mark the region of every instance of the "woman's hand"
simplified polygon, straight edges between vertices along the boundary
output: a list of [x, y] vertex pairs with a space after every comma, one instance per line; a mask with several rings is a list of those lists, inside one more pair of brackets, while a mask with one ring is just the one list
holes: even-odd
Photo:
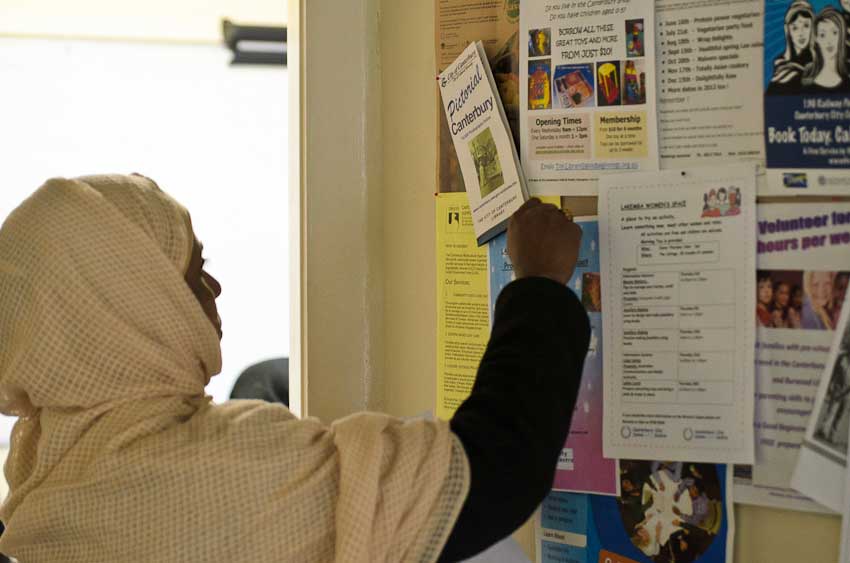
[[572, 276], [577, 260], [582, 234], [581, 228], [554, 205], [545, 204], [533, 197], [514, 213], [509, 222], [507, 247], [517, 279], [525, 277], [547, 277], [565, 285]]

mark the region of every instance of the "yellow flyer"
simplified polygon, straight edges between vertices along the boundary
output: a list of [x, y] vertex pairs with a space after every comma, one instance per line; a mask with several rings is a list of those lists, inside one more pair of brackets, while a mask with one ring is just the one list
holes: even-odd
[[477, 368], [487, 343], [490, 330], [488, 281], [488, 246], [477, 246], [468, 200], [465, 193], [443, 193], [436, 196], [436, 229], [438, 332], [437, 341], [437, 417], [448, 420], [460, 404], [469, 394], [475, 379]]

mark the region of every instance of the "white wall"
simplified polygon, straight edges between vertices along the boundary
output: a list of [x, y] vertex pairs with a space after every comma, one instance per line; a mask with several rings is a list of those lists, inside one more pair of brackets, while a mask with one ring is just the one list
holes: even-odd
[[0, 5], [0, 34], [47, 35], [53, 36], [203, 42], [221, 42], [220, 18], [229, 18], [239, 23], [257, 23], [267, 25], [284, 25], [286, 20], [287, 0], [153, 0], [137, 1], [114, 0], [1, 0]]
[[[252, 362], [289, 353], [289, 305], [287, 179], [287, 72], [280, 67], [228, 67], [229, 53], [222, 47], [137, 44], [110, 42], [0, 39], [0, 122], [2, 129], [0, 136], [0, 220], [48, 177], [110, 172], [139, 172], [151, 177], [190, 210], [197, 234], [205, 245], [211, 271], [224, 285], [218, 306], [224, 323], [223, 374], [214, 378], [207, 389], [219, 402], [227, 397], [237, 374]], [[0, 427], [0, 443], [7, 434]]]

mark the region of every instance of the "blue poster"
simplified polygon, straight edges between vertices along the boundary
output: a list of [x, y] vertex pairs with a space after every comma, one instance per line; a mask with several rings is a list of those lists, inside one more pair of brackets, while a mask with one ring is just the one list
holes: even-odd
[[543, 563], [721, 563], [732, 559], [733, 517], [727, 466], [700, 463], [620, 460], [621, 495], [617, 497], [573, 493], [553, 492], [543, 501], [537, 523], [538, 561]]
[[850, 193], [850, 0], [765, 0], [764, 93], [765, 135], [769, 190], [817, 193]]

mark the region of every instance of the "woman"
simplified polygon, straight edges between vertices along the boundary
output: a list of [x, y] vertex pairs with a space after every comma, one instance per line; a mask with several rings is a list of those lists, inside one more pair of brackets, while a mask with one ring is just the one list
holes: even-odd
[[757, 278], [757, 307], [756, 314], [758, 326], [769, 328], [773, 326], [772, 317], [770, 308], [773, 297], [773, 283], [768, 273], [759, 272]]
[[834, 8], [828, 7], [821, 11], [815, 19], [815, 55], [813, 63], [808, 67], [802, 78], [803, 93], [817, 92], [850, 92], [850, 77], [848, 73], [846, 37], [846, 24], [840, 12]]
[[799, 316], [790, 305], [791, 291], [790, 285], [786, 282], [781, 281], [774, 283], [773, 290], [773, 300], [771, 308], [772, 318], [772, 323], [775, 328], [800, 328], [800, 323]]
[[[99, 176], [48, 182], [8, 217], [0, 235], [0, 412], [20, 417], [13, 431], [10, 457], [4, 468], [11, 492], [0, 510], [6, 529], [0, 540], [0, 551], [27, 562], [246, 561], [455, 561], [487, 548], [528, 518], [547, 491], [568, 429], [590, 330], [578, 300], [560, 281], [572, 268], [546, 280], [525, 264], [499, 298], [491, 339], [472, 394], [450, 422], [402, 421], [376, 413], [355, 414], [328, 427], [313, 419], [297, 420], [285, 407], [253, 400], [213, 405], [203, 388], [221, 368], [221, 324], [215, 301], [222, 288], [206, 271], [187, 211], [145, 177]], [[555, 261], [568, 264], [580, 238], [564, 235], [562, 214], [532, 199], [512, 226], [515, 246], [523, 244], [523, 228], [539, 238], [541, 220], [571, 248]], [[576, 346], [558, 346], [568, 325], [575, 329]], [[515, 379], [526, 371], [535, 375], [518, 389]], [[521, 452], [515, 464], [500, 443]], [[548, 443], [545, 453], [523, 445]], [[518, 495], [503, 495], [510, 481]]]
[[834, 327], [838, 327], [842, 309], [846, 298], [848, 287], [850, 284], [850, 273], [846, 272], [837, 273], [834, 281], [833, 296], [831, 307], [832, 317], [832, 323]]
[[739, 188], [729, 189], [729, 206], [727, 210], [723, 215], [730, 216], [740, 215], [740, 192]]
[[835, 272], [825, 271], [805, 271], [803, 280], [804, 298], [801, 316], [801, 325], [803, 329], [834, 330], [830, 308], [832, 303]]
[[814, 10], [809, 2], [805, 0], [794, 0], [785, 15], [784, 25], [785, 41], [786, 47], [784, 53], [774, 60], [774, 71], [767, 91], [767, 95], [776, 94], [798, 94], [801, 80], [806, 69], [812, 62], [814, 58], [812, 45], [813, 35]]

